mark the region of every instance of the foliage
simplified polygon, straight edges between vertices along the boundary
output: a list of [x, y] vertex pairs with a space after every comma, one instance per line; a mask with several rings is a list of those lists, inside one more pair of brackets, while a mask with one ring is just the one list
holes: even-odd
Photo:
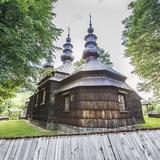
[[132, 14], [122, 22], [125, 24], [125, 29], [123, 33], [123, 40], [124, 40], [123, 44], [124, 44], [126, 48], [126, 52], [125, 56], [130, 58], [131, 62], [134, 66], [134, 73], [141, 77], [142, 81], [139, 85], [139, 89], [145, 91], [153, 91], [155, 95], [156, 96], [160, 98], [160, 1], [158, 0], [137, 0], [132, 2], [129, 6], [132, 10]]
[[25, 86], [29, 87], [31, 83], [38, 73], [39, 71], [39, 66], [42, 59], [50, 55], [52, 55], [56, 48], [56, 46], [52, 42], [56, 41], [61, 32], [61, 30], [57, 28], [53, 23], [53, 18], [56, 16], [53, 12], [53, 3], [56, 0], [0, 0], [0, 49], [1, 47], [0, 54], [0, 104], [7, 98], [12, 96], [15, 91], [20, 87]]
[[12, 108], [17, 109], [24, 109], [25, 103], [30, 96], [31, 96], [32, 92], [18, 92], [20, 93], [16, 93], [15, 96], [15, 97], [9, 99], [4, 102], [5, 103], [0, 104], [0, 113], [7, 114], [8, 116], [8, 109], [14, 109]]
[[104, 50], [105, 49], [99, 48], [98, 48], [100, 55], [98, 58], [99, 61], [104, 64], [111, 67], [113, 66], [113, 63], [111, 62], [109, 53]]
[[84, 59], [80, 59], [79, 61], [74, 62], [74, 66], [77, 67], [82, 66], [80, 65], [85, 64], [85, 60]]
[[[99, 54], [100, 56], [98, 58], [99, 61], [104, 64], [111, 67], [113, 66], [113, 63], [111, 62], [109, 53], [107, 52], [103, 49], [98, 47]], [[85, 60], [83, 59], [79, 59], [81, 60], [77, 61], [74, 63], [75, 67], [78, 67], [85, 63]]]
[[155, 107], [155, 111], [160, 113], [160, 104], [157, 104]]
[[56, 131], [49, 131], [38, 128], [34, 126], [28, 122], [23, 120], [10, 120], [8, 121], [0, 121], [0, 137], [6, 137], [21, 136], [21, 137], [26, 136], [32, 136], [49, 135], [53, 135], [59, 133]]
[[144, 117], [145, 123], [141, 124], [138, 124], [138, 128], [156, 128], [160, 127], [160, 118], [158, 118], [146, 117], [148, 116]]
[[21, 112], [22, 111], [18, 111], [14, 112], [10, 112], [9, 117], [10, 120], [18, 120], [20, 118]]

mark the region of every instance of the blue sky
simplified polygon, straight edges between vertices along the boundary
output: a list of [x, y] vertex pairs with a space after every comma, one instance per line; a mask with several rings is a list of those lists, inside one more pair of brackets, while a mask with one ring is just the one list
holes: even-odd
[[[64, 31], [56, 44], [60, 47], [62, 47], [65, 41], [67, 34], [67, 29], [69, 25], [71, 29], [71, 33], [72, 43], [74, 47], [73, 52], [75, 59], [74, 61], [79, 60], [82, 56], [85, 40], [84, 42], [84, 37], [87, 33], [87, 29], [89, 24], [89, 14], [92, 13], [92, 23], [96, 34], [98, 38], [97, 40], [98, 46], [104, 49], [110, 53], [111, 59], [114, 65], [114, 69], [127, 76], [128, 77], [127, 82], [131, 87], [137, 91], [142, 97], [147, 98], [151, 96], [150, 94], [146, 93], [138, 92], [137, 89], [137, 84], [140, 80], [137, 76], [131, 73], [134, 69], [132, 65], [131, 66], [128, 59], [124, 57], [124, 46], [121, 45], [122, 41], [122, 32], [124, 28], [123, 24], [120, 22], [130, 15], [131, 11], [127, 9], [127, 5], [132, 1], [130, 0], [58, 0], [54, 6], [55, 7], [54, 11], [57, 15], [54, 21], [57, 27], [62, 28]], [[57, 52], [56, 55], [55, 66], [61, 65], [60, 57], [61, 53]]]

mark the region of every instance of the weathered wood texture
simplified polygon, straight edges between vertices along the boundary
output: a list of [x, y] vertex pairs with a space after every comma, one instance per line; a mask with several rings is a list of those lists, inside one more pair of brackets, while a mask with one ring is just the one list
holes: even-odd
[[126, 132], [98, 134], [87, 135], [71, 136], [48, 137], [32, 138], [7, 140], [5, 139], [0, 139], [0, 160], [60, 160], [160, 160], [160, 130], [153, 130], [149, 131], [145, 130], [147, 131]]
[[[38, 88], [38, 92], [30, 98], [29, 104], [28, 107], [27, 115], [28, 119], [30, 116], [31, 120], [39, 122], [40, 125], [41, 123], [44, 127], [44, 124], [46, 124], [50, 115], [53, 115], [54, 105], [54, 97], [55, 91], [58, 87], [58, 82], [50, 81], [48, 81], [48, 82], [42, 85]], [[43, 104], [41, 103], [42, 97], [42, 92], [45, 88], [46, 94], [45, 99], [45, 103]], [[36, 95], [38, 95], [38, 100], [36, 104]]]
[[55, 108], [56, 121], [54, 122], [62, 123], [79, 126], [84, 127], [107, 127], [112, 128], [119, 127], [127, 125], [131, 125], [137, 122], [142, 121], [143, 121], [141, 105], [139, 96], [137, 96], [134, 92], [128, 91], [127, 90], [128, 93], [125, 97], [127, 111], [120, 111], [119, 105], [118, 102], [118, 88], [108, 87], [79, 87], [69, 91], [68, 95], [72, 95], [73, 97], [72, 101], [70, 103], [70, 107], [69, 112], [64, 112], [65, 97], [65, 93], [57, 94], [55, 97], [55, 102], [56, 110]]

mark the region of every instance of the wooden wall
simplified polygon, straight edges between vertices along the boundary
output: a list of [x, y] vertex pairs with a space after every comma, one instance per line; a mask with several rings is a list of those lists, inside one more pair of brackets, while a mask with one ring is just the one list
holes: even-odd
[[[37, 121], [38, 123], [44, 125], [42, 126], [46, 125], [50, 116], [53, 116], [53, 98], [55, 90], [58, 86], [58, 82], [50, 81], [48, 81], [48, 82], [44, 84], [38, 88], [38, 92], [33, 95], [30, 100], [28, 108], [28, 117], [30, 114], [30, 116], [33, 121]], [[42, 90], [44, 89], [46, 90], [45, 103], [43, 104], [41, 104], [42, 94]], [[36, 96], [34, 95], [38, 94], [38, 103], [36, 104], [34, 103]]]
[[67, 93], [70, 95], [74, 95], [73, 100], [70, 104], [70, 108], [69, 112], [64, 112], [64, 102], [65, 92], [60, 94], [57, 94], [55, 104], [56, 102], [56, 109], [55, 113], [56, 117], [56, 122], [59, 123], [63, 123], [77, 126], [88, 127], [105, 127], [112, 128], [117, 127], [134, 124], [136, 120], [141, 121], [143, 121], [141, 106], [140, 99], [135, 93], [129, 92], [128, 93], [125, 97], [126, 103], [126, 105], [128, 109], [126, 112], [120, 112], [118, 101], [118, 89], [111, 87], [80, 87], [72, 90]]

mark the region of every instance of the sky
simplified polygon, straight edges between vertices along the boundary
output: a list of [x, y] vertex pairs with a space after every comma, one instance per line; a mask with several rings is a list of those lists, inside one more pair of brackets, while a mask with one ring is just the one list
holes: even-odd
[[[67, 29], [70, 25], [71, 31], [71, 36], [72, 40], [73, 48], [74, 61], [81, 59], [84, 47], [85, 42], [83, 37], [87, 34], [87, 30], [89, 25], [89, 14], [92, 13], [92, 23], [94, 30], [94, 32], [98, 38], [97, 40], [98, 46], [104, 49], [109, 52], [112, 60], [114, 67], [112, 68], [128, 77], [126, 82], [135, 90], [136, 90], [141, 97], [147, 100], [151, 95], [151, 94], [140, 92], [138, 92], [137, 87], [137, 83], [140, 82], [139, 78], [134, 74], [132, 72], [134, 68], [130, 63], [129, 59], [124, 57], [125, 49], [122, 44], [122, 33], [124, 29], [124, 24], [123, 26], [122, 21], [132, 13], [127, 7], [131, 0], [58, 0], [54, 5], [54, 13], [58, 14], [54, 20], [54, 24], [59, 28], [63, 29], [64, 31], [59, 39], [56, 43], [57, 46], [62, 47], [65, 41], [67, 34]], [[56, 54], [55, 67], [59, 66], [62, 63], [60, 59], [61, 52], [57, 52]]]

